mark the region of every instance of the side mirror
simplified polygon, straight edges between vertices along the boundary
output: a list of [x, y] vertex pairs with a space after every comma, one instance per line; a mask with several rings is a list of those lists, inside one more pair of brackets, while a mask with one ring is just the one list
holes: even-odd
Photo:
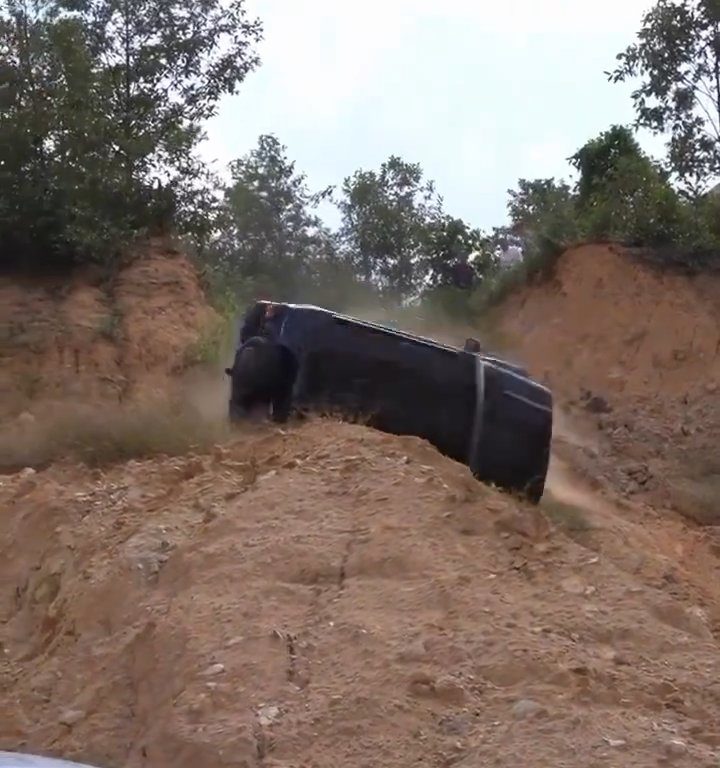
[[231, 376], [232, 376], [233, 370], [232, 368], [227, 368], [227, 366], [224, 370], [226, 375]]

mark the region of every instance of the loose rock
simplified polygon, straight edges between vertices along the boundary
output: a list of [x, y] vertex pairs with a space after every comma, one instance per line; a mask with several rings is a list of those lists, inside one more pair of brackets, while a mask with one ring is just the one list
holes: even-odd
[[562, 589], [569, 594], [582, 595], [586, 593], [586, 585], [579, 577], [575, 576], [564, 578], [561, 584]]
[[258, 722], [262, 727], [268, 727], [280, 717], [281, 711], [279, 707], [274, 705], [266, 705], [261, 707], [257, 712]]
[[610, 747], [616, 749], [620, 749], [626, 747], [627, 743], [624, 739], [620, 739], [604, 738], [605, 743]]
[[75, 725], [85, 718], [86, 714], [83, 710], [75, 709], [68, 709], [62, 713], [59, 719], [60, 724], [70, 727]]
[[688, 748], [685, 742], [678, 739], [670, 739], [664, 743], [664, 751], [666, 756], [670, 759], [683, 756], [688, 753]]
[[547, 710], [537, 702], [529, 699], [519, 700], [513, 707], [512, 714], [516, 720], [525, 720], [541, 716], [547, 714]]

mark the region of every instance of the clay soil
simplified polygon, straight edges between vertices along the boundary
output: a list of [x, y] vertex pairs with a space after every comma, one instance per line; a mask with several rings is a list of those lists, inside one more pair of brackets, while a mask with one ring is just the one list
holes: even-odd
[[[282, 428], [259, 424], [182, 456], [124, 461], [92, 468], [71, 459], [0, 476], [0, 748], [83, 760], [103, 768], [458, 766], [717, 766], [720, 760], [720, 539], [716, 525], [701, 525], [654, 499], [675, 456], [701, 455], [717, 432], [711, 417], [717, 334], [711, 286], [655, 275], [623, 254], [603, 249], [567, 255], [554, 282], [512, 298], [499, 322], [517, 339], [513, 351], [557, 387], [556, 445], [545, 500], [535, 509], [474, 481], [467, 469], [440, 456], [422, 440], [384, 435], [361, 426], [314, 418]], [[181, 259], [155, 298], [165, 308], [196, 289]], [[166, 341], [177, 362], [181, 347], [158, 311], [144, 346], [158, 351]], [[208, 420], [222, 412], [222, 378], [211, 377], [202, 390]], [[682, 452], [660, 446], [682, 413], [690, 413]], [[159, 356], [143, 363], [154, 388], [162, 376], [175, 377], [173, 362]], [[128, 363], [120, 372], [139, 388], [145, 373], [123, 334]], [[654, 289], [654, 322], [641, 309], [623, 324], [619, 308], [636, 304]], [[665, 312], [677, 330], [668, 351], [654, 329]], [[626, 468], [641, 464], [657, 474], [630, 487]], [[625, 344], [639, 317], [647, 331], [639, 349]], [[685, 352], [686, 380], [670, 365], [676, 348]], [[597, 322], [583, 321], [576, 303], [606, 314]], [[45, 364], [18, 353], [15, 373]], [[702, 337], [680, 322], [694, 306]], [[39, 413], [44, 403], [39, 394], [22, 408]], [[606, 402], [599, 414], [585, 390]], [[631, 437], [614, 435], [631, 418]], [[94, 372], [81, 374], [82, 387], [92, 387]], [[663, 384], [653, 385], [645, 371], [658, 371]], [[207, 313], [199, 296], [196, 305], [192, 318]], [[62, 402], [63, 388], [53, 390], [53, 402]], [[620, 295], [620, 278], [632, 297]]]

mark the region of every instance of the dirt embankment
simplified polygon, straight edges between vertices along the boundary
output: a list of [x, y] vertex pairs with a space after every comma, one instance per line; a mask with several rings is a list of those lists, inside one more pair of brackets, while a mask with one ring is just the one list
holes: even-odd
[[[260, 425], [190, 456], [118, 463], [101, 469], [65, 462], [0, 478], [0, 748], [75, 758], [107, 768], [285, 768], [384, 765], [469, 766], [716, 766], [720, 757], [720, 537], [648, 502], [677, 457], [708, 449], [716, 424], [706, 413], [713, 406], [714, 356], [697, 335], [674, 336], [669, 357], [654, 329], [664, 316], [672, 329], [695, 307], [704, 330], [713, 316], [712, 286], [650, 273], [609, 249], [583, 249], [561, 259], [557, 281], [513, 297], [500, 315], [501, 330], [516, 338], [516, 355], [553, 381], [560, 403], [547, 500], [536, 510], [475, 482], [466, 468], [441, 457], [421, 440], [387, 436], [359, 426], [316, 419], [282, 429]], [[186, 261], [149, 256], [109, 292], [77, 285], [62, 296], [1, 287], [21, 307], [40, 300], [41, 316], [103, 317], [109, 295], [122, 306], [122, 336], [106, 340], [93, 324], [74, 322], [74, 345], [38, 334], [34, 352], [17, 338], [3, 372], [35, 371], [52, 382], [36, 402], [118, 397], [114, 384], [103, 381], [105, 362], [113, 361], [132, 393], [173, 385], [187, 344], [196, 342], [207, 310]], [[654, 318], [638, 313], [646, 333], [638, 348], [623, 342], [640, 321], [630, 310], [642, 302]], [[680, 371], [666, 367], [680, 349], [696, 381], [683, 387]], [[687, 443], [669, 442], [680, 414], [689, 414]], [[225, 394], [213, 389], [203, 403], [210, 415]], [[651, 385], [655, 369], [665, 384]], [[582, 342], [589, 353], [572, 355]]]
[[549, 378], [555, 387], [570, 397], [576, 397], [580, 386], [606, 395], [670, 405], [683, 399], [700, 400], [720, 382], [720, 279], [709, 274], [692, 278], [651, 268], [630, 251], [610, 246], [582, 246], [565, 253], [558, 262], [555, 279], [540, 286], [531, 286], [513, 295], [502, 309], [503, 325], [521, 345], [520, 350], [529, 365]]
[[37, 417], [75, 405], [114, 404], [142, 396], [165, 395], [186, 363], [187, 351], [202, 342], [204, 332], [216, 319], [203, 294], [196, 271], [185, 257], [164, 242], [154, 242], [109, 283], [83, 270], [70, 281], [57, 279], [19, 281], [0, 277], [0, 422], [26, 411]]
[[534, 373], [551, 384], [560, 404], [572, 413], [592, 415], [592, 429], [599, 431], [598, 451], [571, 449], [576, 459], [585, 455], [589, 476], [603, 477], [627, 493], [646, 495], [655, 506], [669, 504], [702, 523], [720, 524], [720, 455], [715, 448], [720, 430], [720, 278], [708, 274], [693, 278], [652, 269], [631, 252], [609, 246], [582, 246], [564, 254], [558, 264], [555, 280], [517, 292], [500, 310], [497, 321], [518, 355]]
[[[595, 549], [590, 516], [583, 532], [551, 528], [541, 511], [525, 508], [473, 481], [468, 472], [417, 440], [394, 438], [356, 426], [317, 421], [286, 431], [260, 429], [206, 455], [122, 465], [103, 473], [66, 465], [3, 480], [0, 503], [10, 522], [0, 535], [3, 702], [0, 720], [0, 746], [76, 757], [104, 766], [195, 768], [201, 766], [475, 765], [528, 766], [594, 764], [655, 766], [664, 759], [680, 766], [710, 766], [719, 748], [720, 656], [711, 626], [718, 598], [677, 582], [676, 562], [649, 537], [635, 539], [634, 559]], [[641, 529], [626, 522], [625, 536]]]

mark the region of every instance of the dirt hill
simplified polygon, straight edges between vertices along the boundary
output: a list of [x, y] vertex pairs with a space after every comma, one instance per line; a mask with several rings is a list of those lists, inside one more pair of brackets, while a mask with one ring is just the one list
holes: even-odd
[[[540, 509], [530, 508], [474, 481], [467, 469], [441, 457], [421, 440], [384, 435], [360, 426], [316, 419], [282, 429], [259, 425], [183, 457], [136, 460], [96, 469], [68, 462], [0, 477], [0, 747], [81, 759], [108, 768], [437, 766], [710, 766], [720, 761], [720, 538], [712, 527], [699, 528], [653, 500], [643, 484], [624, 485], [629, 464], [670, 467], [674, 448], [648, 439], [656, 425], [672, 430], [684, 395], [703, 441], [718, 435], [702, 408], [711, 409], [714, 368], [700, 365], [689, 343], [687, 362], [700, 384], [654, 387], [639, 370], [646, 351], [625, 360], [629, 384], [613, 388], [599, 358], [625, 348], [614, 333], [631, 333], [632, 279], [655, 294], [656, 319], [675, 306], [680, 288], [708, 299], [697, 307], [699, 325], [708, 324], [712, 296], [688, 281], [649, 273], [627, 256], [605, 249], [584, 249], [561, 259], [557, 281], [512, 298], [498, 320], [532, 368], [557, 383], [559, 409], [549, 491]], [[159, 313], [147, 325], [141, 346], [161, 351], [173, 332], [194, 339], [196, 310]], [[605, 282], [615, 318], [628, 311], [628, 329], [581, 320], [580, 307], [599, 312], [603, 304], [587, 276], [606, 258]], [[168, 358], [152, 357], [147, 381], [170, 380], [183, 351], [171, 340]], [[568, 356], [580, 339], [595, 346], [597, 355]], [[225, 392], [211, 381], [202, 393], [221, 404]], [[129, 317], [144, 317], [145, 299], [124, 306]], [[633, 419], [623, 443], [612, 419]], [[695, 431], [687, 445], [700, 452], [703, 444]], [[134, 387], [147, 386], [138, 362]]]
[[195, 271], [188, 259], [165, 242], [155, 241], [111, 281], [83, 270], [70, 280], [59, 278], [23, 280], [0, 276], [0, 421], [29, 412], [39, 418], [73, 404], [113, 404], [155, 394], [165, 397], [186, 365], [189, 350], [203, 341], [203, 335], [217, 319], [206, 301]]
[[[595, 522], [587, 515], [577, 540], [547, 525], [545, 517], [475, 483], [465, 469], [439, 457], [421, 441], [388, 437], [357, 426], [317, 422], [284, 433], [261, 431], [198, 457], [126, 464], [103, 473], [66, 465], [5, 480], [0, 501], [11, 521], [0, 537], [5, 698], [1, 745], [86, 759], [103, 766], [277, 766], [444, 765], [575, 765], [578, 757], [617, 765], [650, 766], [669, 756], [678, 765], [709, 765], [719, 745], [720, 657], [711, 627], [717, 605], [683, 580], [675, 548], [695, 545], [690, 535], [663, 525], [650, 535], [618, 514]], [[605, 553], [614, 538], [621, 546]]]
[[534, 285], [514, 294], [502, 308], [504, 328], [521, 344], [520, 351], [529, 365], [545, 374], [561, 392], [572, 397], [583, 387], [606, 396], [666, 404], [687, 400], [700, 400], [720, 382], [720, 279], [711, 275], [692, 277], [651, 268], [633, 251], [611, 246], [585, 245], [566, 252], [559, 260], [554, 279], [539, 286]]
[[571, 450], [576, 461], [583, 458], [589, 475], [609, 481], [624, 492], [644, 496], [656, 506], [671, 506], [700, 522], [720, 525], [720, 455], [716, 449], [720, 426], [720, 277], [703, 275], [692, 278], [651, 268], [634, 252], [607, 246], [583, 246], [567, 252], [558, 262], [555, 280], [517, 292], [501, 309], [496, 321], [512, 344], [514, 353], [537, 375], [550, 383], [560, 402], [574, 414], [592, 414], [592, 427], [599, 430], [599, 452]]

